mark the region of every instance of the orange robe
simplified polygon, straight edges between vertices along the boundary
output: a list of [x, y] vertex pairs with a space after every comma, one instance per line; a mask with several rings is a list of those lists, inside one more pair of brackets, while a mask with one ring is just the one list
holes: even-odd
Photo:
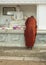
[[25, 45], [28, 47], [33, 47], [33, 46], [35, 42], [36, 34], [37, 32], [37, 28], [36, 19], [32, 16], [28, 18], [25, 23], [26, 27], [24, 34], [25, 38]]

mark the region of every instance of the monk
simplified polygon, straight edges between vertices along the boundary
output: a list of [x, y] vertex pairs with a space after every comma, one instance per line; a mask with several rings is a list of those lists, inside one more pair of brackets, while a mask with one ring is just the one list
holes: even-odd
[[35, 16], [32, 16], [28, 18], [27, 19], [25, 23], [26, 28], [24, 32], [25, 39], [25, 43], [26, 47], [33, 49], [32, 48], [35, 42], [37, 31], [37, 23], [35, 18], [33, 17]]

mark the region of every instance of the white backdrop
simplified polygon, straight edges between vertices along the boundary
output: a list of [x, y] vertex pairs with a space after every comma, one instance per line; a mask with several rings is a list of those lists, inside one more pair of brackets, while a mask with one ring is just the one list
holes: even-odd
[[46, 30], [46, 5], [38, 5], [37, 8], [37, 17], [38, 25], [38, 29]]

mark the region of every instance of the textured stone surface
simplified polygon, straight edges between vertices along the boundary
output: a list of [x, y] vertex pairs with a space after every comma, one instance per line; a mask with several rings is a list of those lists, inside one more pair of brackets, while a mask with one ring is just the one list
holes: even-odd
[[[24, 34], [22, 33], [23, 34], [20, 33], [16, 33], [18, 34], [14, 33], [10, 34], [11, 33], [3, 33], [5, 34], [1, 33], [0, 34], [0, 46], [14, 46], [21, 47], [25, 47], [25, 45]], [[38, 34], [36, 38], [36, 40], [34, 46], [35, 48], [35, 46], [38, 47], [46, 47], [46, 34]]]
[[[6, 48], [5, 46], [4, 48], [0, 47], [0, 65], [46, 65], [46, 48], [34, 48], [32, 50], [31, 49], [26, 49], [26, 48], [15, 48], [13, 47], [13, 48], [11, 48], [10, 47], [8, 48], [8, 47]], [[41, 61], [41, 59], [45, 60], [45, 61]], [[34, 60], [31, 60], [31, 59], [34, 59]], [[36, 59], [35, 57], [37, 57]], [[31, 58], [31, 57], [33, 57]], [[38, 59], [38, 58], [40, 58]], [[40, 60], [39, 59], [40, 59]]]
[[0, 65], [46, 65], [46, 62], [40, 62], [28, 61], [19, 61], [7, 60], [0, 60]]
[[[19, 59], [20, 58], [20, 60], [31, 60], [32, 59], [33, 60], [34, 57], [34, 61], [36, 59], [36, 62], [37, 60], [42, 61], [43, 60], [43, 61], [46, 61], [46, 48], [43, 48], [41, 49], [41, 48], [34, 48], [32, 50], [27, 48], [27, 49], [25, 48], [25, 49], [22, 49], [22, 48], [0, 48], [0, 59], [1, 57], [5, 59], [7, 59], [7, 58], [10, 59], [10, 58], [12, 59], [12, 58], [15, 59], [17, 57]], [[11, 57], [13, 57], [11, 58]], [[14, 58], [14, 57], [16, 57]], [[10, 57], [10, 58], [9, 58]]]

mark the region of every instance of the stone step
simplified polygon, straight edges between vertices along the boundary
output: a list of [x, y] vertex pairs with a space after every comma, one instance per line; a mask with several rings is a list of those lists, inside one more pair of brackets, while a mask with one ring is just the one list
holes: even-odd
[[0, 60], [15, 60], [19, 61], [17, 60], [26, 61], [46, 61], [45, 59], [43, 59], [36, 57], [16, 57], [4, 56], [0, 56]]
[[33, 48], [32, 50], [30, 49], [29, 49], [25, 48], [27, 49], [23, 48], [25, 49], [19, 48], [0, 48], [0, 58], [2, 58], [6, 57], [7, 59], [7, 57], [15, 59], [13, 58], [17, 58], [15, 57], [22, 59], [20, 58], [25, 59], [25, 58], [28, 59], [32, 59], [32, 57], [35, 61], [35, 59], [38, 60], [42, 60], [46, 61], [46, 48], [41, 48], [43, 49], [39, 48]]

